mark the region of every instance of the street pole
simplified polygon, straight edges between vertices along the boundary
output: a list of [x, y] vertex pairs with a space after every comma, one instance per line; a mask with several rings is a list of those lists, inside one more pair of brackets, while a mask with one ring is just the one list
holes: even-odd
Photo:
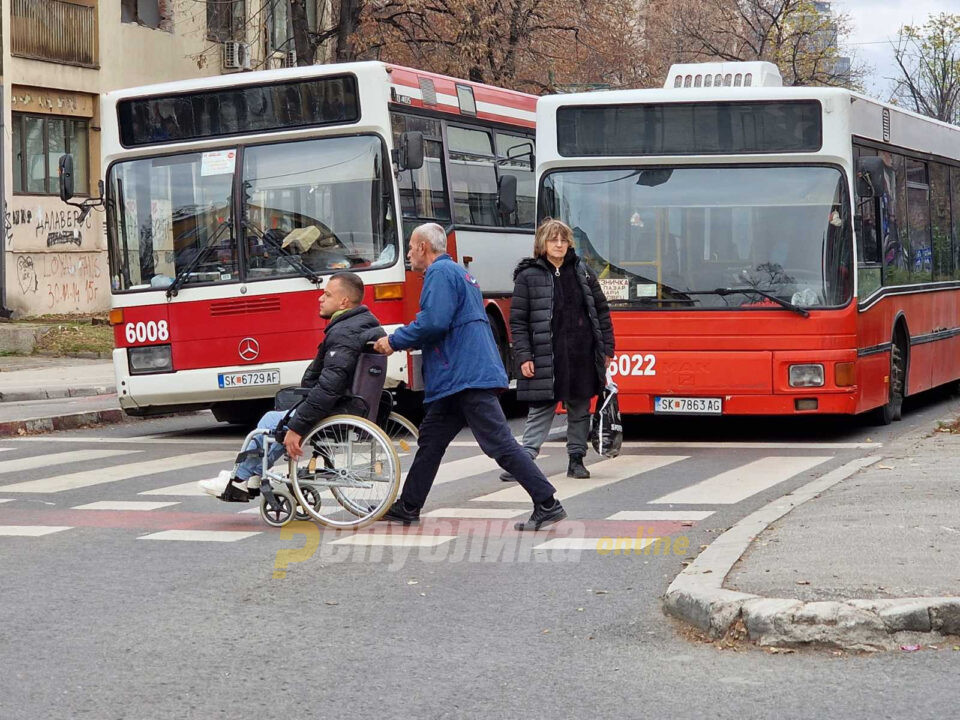
[[[5, 273], [6, 243], [8, 232], [8, 208], [5, 191], [6, 160], [5, 147], [5, 132], [6, 128], [5, 119], [4, 92], [4, 84], [0, 82], [0, 197], [3, 203], [3, 216], [0, 220], [0, 230], [2, 234], [0, 238], [0, 317], [9, 318], [12, 314], [6, 305], [6, 277]], [[0, 71], [2, 71], [2, 55], [0, 55]]]

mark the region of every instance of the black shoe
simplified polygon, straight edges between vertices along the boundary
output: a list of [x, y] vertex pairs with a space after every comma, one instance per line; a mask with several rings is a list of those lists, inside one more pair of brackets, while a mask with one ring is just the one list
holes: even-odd
[[518, 531], [535, 531], [564, 519], [568, 516], [560, 502], [554, 498], [553, 505], [548, 508], [541, 504], [535, 504], [533, 512], [527, 521], [515, 523], [514, 528]]
[[585, 467], [583, 463], [583, 455], [570, 455], [569, 460], [567, 474], [568, 477], [580, 479], [587, 479], [591, 477], [590, 473]]
[[401, 499], [397, 499], [393, 504], [379, 519], [380, 521], [395, 522], [399, 522], [406, 526], [413, 524], [418, 524], [420, 519], [420, 508], [409, 508]]
[[506, 482], [512, 482], [517, 479], [510, 473], [504, 470], [499, 476], [499, 480]]

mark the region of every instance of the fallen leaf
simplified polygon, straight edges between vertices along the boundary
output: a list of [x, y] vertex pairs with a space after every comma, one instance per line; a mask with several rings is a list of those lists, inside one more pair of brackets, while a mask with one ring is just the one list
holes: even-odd
[[415, 585], [419, 584], [417, 580], [408, 580], [407, 583], [409, 585]]
[[334, 600], [325, 601], [325, 604], [331, 606], [335, 606], [339, 604], [339, 602]]
[[542, 632], [542, 634], [547, 634], [551, 632], [550, 629], [544, 629]]
[[917, 651], [921, 649], [921, 645], [901, 645], [900, 648], [902, 651], [909, 652], [913, 652]]
[[690, 527], [694, 526], [694, 522], [692, 521], [685, 521], [681, 522], [681, 527]]
[[597, 590], [593, 592], [597, 595], [603, 595], [608, 594], [608, 591], [604, 590]]
[[794, 584], [801, 585], [810, 585], [810, 581], [804, 580], [797, 580]]
[[883, 464], [879, 464], [875, 466], [878, 469], [888, 470], [892, 470], [896, 468], [893, 466]]

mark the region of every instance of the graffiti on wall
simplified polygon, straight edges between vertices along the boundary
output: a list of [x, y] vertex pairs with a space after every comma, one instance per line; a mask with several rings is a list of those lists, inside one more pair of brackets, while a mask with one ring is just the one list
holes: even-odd
[[97, 308], [102, 291], [100, 279], [102, 275], [101, 256], [95, 253], [58, 252], [23, 254], [18, 255], [16, 264], [18, 284], [21, 292], [39, 312], [56, 313], [84, 312]]

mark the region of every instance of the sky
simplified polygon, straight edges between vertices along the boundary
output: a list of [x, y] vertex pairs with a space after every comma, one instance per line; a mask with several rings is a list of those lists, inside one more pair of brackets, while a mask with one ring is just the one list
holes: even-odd
[[867, 92], [884, 100], [888, 100], [892, 83], [886, 79], [895, 75], [895, 66], [891, 41], [896, 39], [898, 29], [905, 24], [922, 25], [931, 14], [943, 12], [960, 14], [960, 0], [833, 0], [833, 11], [846, 13], [851, 17], [853, 31], [847, 40], [854, 57], [865, 62], [875, 69], [866, 82]]

